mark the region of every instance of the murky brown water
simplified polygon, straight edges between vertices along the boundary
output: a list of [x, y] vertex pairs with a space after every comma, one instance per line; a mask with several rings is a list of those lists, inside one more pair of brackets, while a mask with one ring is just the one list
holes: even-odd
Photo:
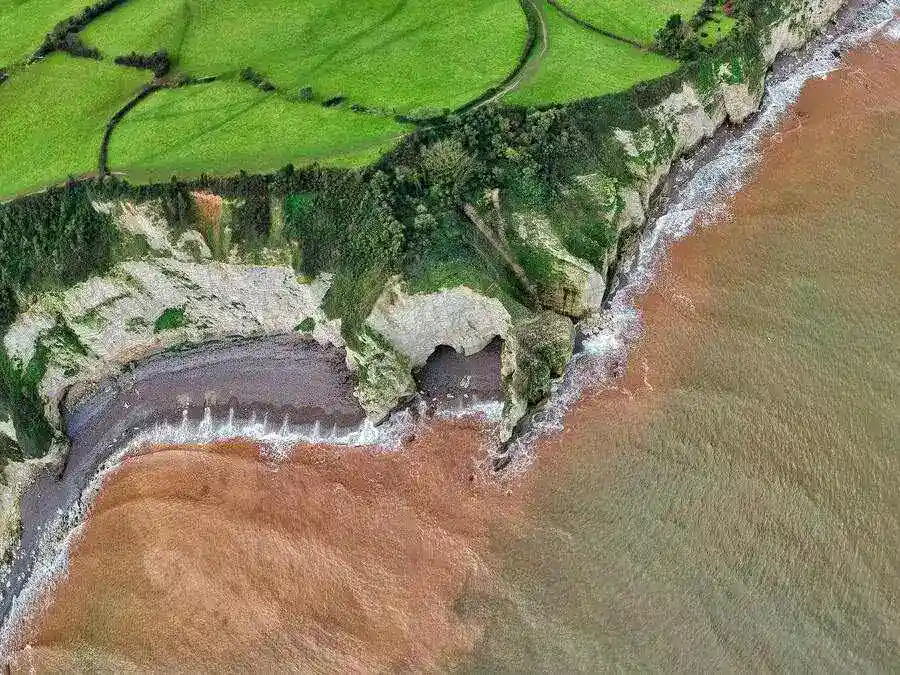
[[854, 57], [838, 75], [809, 85], [782, 133], [771, 140], [756, 179], [734, 201], [734, 217], [689, 237], [673, 249], [668, 266], [643, 304], [647, 331], [619, 388], [584, 401], [567, 421], [565, 433], [545, 446], [533, 471], [537, 500], [527, 507], [525, 533], [494, 542], [503, 553], [499, 596], [472, 598], [467, 616], [481, 618], [487, 627], [469, 667], [478, 670], [518, 669], [564, 672], [610, 668], [701, 671], [726, 670], [895, 671], [900, 665], [900, 340], [900, 47], [880, 46]]
[[260, 459], [256, 448], [237, 443], [216, 448], [161, 448], [129, 461], [104, 488], [47, 611], [24, 628], [13, 670], [29, 668], [338, 669], [596, 670], [610, 667], [673, 670], [895, 670], [900, 667], [900, 479], [898, 389], [900, 382], [900, 234], [900, 48], [881, 46], [853, 57], [841, 73], [809, 86], [782, 134], [773, 139], [756, 179], [734, 202], [735, 216], [678, 244], [643, 306], [647, 331], [616, 390], [587, 397], [569, 417], [565, 432], [543, 445], [526, 482], [501, 487], [483, 480], [478, 470], [480, 433], [475, 425], [442, 424], [425, 433], [398, 455], [304, 447], [277, 468]]
[[14, 666], [130, 668], [381, 669], [434, 667], [452, 653], [472, 649], [479, 627], [455, 613], [451, 603], [468, 587], [481, 587], [490, 575], [477, 550], [485, 550], [489, 522], [517, 509], [515, 498], [482, 479], [472, 457], [483, 433], [477, 425], [459, 424], [425, 435], [399, 454], [317, 447], [298, 448], [290, 459], [274, 463], [261, 459], [257, 446], [239, 443], [208, 447], [155, 448], [128, 461], [104, 488], [92, 511], [85, 535], [75, 546], [66, 581], [55, 591], [49, 613], [22, 634], [28, 646], [18, 654]]

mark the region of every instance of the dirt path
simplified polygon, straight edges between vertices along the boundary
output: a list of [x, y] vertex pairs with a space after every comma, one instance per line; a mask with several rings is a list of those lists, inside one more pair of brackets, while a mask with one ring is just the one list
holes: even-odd
[[[522, 67], [510, 78], [508, 82], [491, 95], [470, 108], [470, 110], [475, 110], [495, 102], [516, 89], [524, 80], [532, 75], [547, 52], [549, 43], [548, 28], [545, 15], [535, 0], [523, 0], [523, 8], [537, 18], [541, 28], [538, 37], [540, 45], [538, 49], [532, 49], [532, 54], [526, 60]], [[529, 31], [532, 23], [529, 20]]]

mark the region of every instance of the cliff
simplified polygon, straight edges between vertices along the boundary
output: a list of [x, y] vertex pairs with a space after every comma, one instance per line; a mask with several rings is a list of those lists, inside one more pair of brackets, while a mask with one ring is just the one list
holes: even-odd
[[[221, 212], [201, 226], [185, 230], [161, 215], [157, 202], [96, 204], [114, 215], [119, 231], [146, 244], [146, 253], [120, 262], [107, 273], [58, 292], [41, 293], [29, 299], [2, 339], [11, 369], [32, 381], [54, 444], [46, 458], [5, 464], [0, 518], [7, 532], [1, 554], [8, 555], [18, 527], [18, 494], [42, 465], [61, 461], [67, 451], [60, 410], [64, 399], [76, 399], [101, 381], [150, 355], [190, 343], [301, 332], [320, 344], [343, 348], [357, 398], [373, 422], [416, 394], [415, 373], [441, 345], [468, 356], [501, 338], [501, 376], [505, 405], [497, 440], [506, 441], [529, 406], [544, 398], [572, 355], [576, 322], [598, 314], [623, 249], [645, 227], [654, 196], [676, 160], [690, 152], [727, 122], [741, 123], [760, 106], [767, 69], [779, 54], [803, 45], [843, 4], [841, 0], [797, 0], [785, 3], [780, 18], [765, 28], [761, 53], [717, 65], [715, 72], [683, 77], [679, 87], [642, 112], [642, 124], [611, 129], [603, 142], [620, 167], [614, 171], [606, 160], [561, 182], [553, 207], [487, 185], [481, 197], [461, 205], [458, 221], [473, 223], [478, 250], [490, 261], [478, 284], [464, 276], [425, 286], [421, 280], [393, 273], [364, 291], [373, 295], [360, 316], [334, 309], [347, 278], [350, 265], [306, 277], [290, 263], [297, 253], [282, 241], [286, 217], [280, 202], [276, 202], [277, 230], [268, 247], [249, 252], [233, 244], [231, 229]], [[15, 442], [16, 434], [7, 423], [5, 433]]]

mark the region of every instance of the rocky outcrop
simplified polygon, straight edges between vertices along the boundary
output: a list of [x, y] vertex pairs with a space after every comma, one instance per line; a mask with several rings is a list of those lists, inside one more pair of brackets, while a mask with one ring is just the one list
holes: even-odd
[[407, 357], [413, 367], [422, 366], [438, 346], [445, 345], [464, 355], [470, 355], [482, 350], [496, 337], [506, 338], [511, 332], [512, 324], [509, 313], [499, 300], [482, 295], [464, 286], [443, 290], [433, 293], [410, 295], [405, 292], [398, 279], [394, 279], [386, 287], [367, 320], [368, 326], [382, 335], [401, 353]]
[[[423, 294], [407, 294], [398, 279], [393, 279], [386, 287], [367, 320], [368, 333], [378, 335], [385, 344], [380, 345], [383, 353], [388, 348], [400, 356], [406, 369], [406, 377], [369, 378], [360, 376], [361, 403], [375, 418], [395, 407], [398, 402], [415, 391], [410, 371], [425, 365], [430, 356], [440, 347], [449, 347], [465, 357], [481, 351], [497, 337], [503, 341], [501, 360], [504, 365], [501, 374], [503, 388], [512, 396], [512, 376], [515, 371], [516, 347], [512, 320], [508, 311], [499, 300], [482, 295], [464, 286]], [[354, 345], [348, 349], [361, 372], [363, 364], [395, 363], [397, 357], [373, 358], [372, 354], [356, 356]], [[507, 437], [518, 418], [512, 419], [508, 414], [501, 436]]]
[[59, 404], [66, 391], [76, 397], [97, 382], [118, 372], [124, 365], [178, 345], [237, 337], [248, 337], [291, 332], [308, 317], [316, 322], [310, 336], [321, 344], [343, 345], [339, 322], [328, 320], [320, 306], [331, 281], [327, 274], [310, 283], [300, 282], [292, 268], [262, 267], [211, 262], [207, 263], [182, 262], [171, 258], [150, 258], [119, 264], [109, 276], [93, 278], [62, 293], [45, 295], [14, 322], [3, 339], [6, 351], [13, 363], [24, 370], [43, 346], [48, 350], [38, 391], [46, 403], [45, 414], [53, 427], [59, 429]]
[[516, 376], [518, 381], [516, 389], [529, 405], [537, 404], [549, 395], [552, 380], [561, 377], [573, 353], [575, 333], [573, 325], [570, 320], [551, 311], [544, 311], [518, 326], [516, 332], [519, 349]]
[[774, 25], [770, 32], [770, 40], [763, 50], [763, 60], [770, 65], [781, 53], [798, 49], [802, 46], [835, 15], [840, 8], [845, 4], [846, 0], [790, 0], [785, 11], [786, 18]]
[[350, 369], [356, 373], [357, 385], [354, 394], [369, 418], [376, 422], [381, 422], [401, 403], [415, 395], [416, 389], [409, 357], [399, 351], [381, 335], [369, 329], [364, 329], [358, 332], [354, 342], [347, 350], [347, 361]]
[[554, 231], [548, 218], [542, 214], [533, 212], [513, 214], [513, 223], [520, 238], [549, 255], [552, 267], [551, 275], [552, 283], [543, 285], [538, 291], [538, 300], [540, 305], [574, 318], [581, 318], [601, 305], [606, 286], [606, 281], [602, 271], [598, 271], [593, 265], [569, 252]]

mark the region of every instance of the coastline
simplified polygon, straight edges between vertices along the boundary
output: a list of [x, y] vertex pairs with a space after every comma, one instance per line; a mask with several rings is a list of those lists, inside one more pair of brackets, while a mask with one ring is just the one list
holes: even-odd
[[713, 136], [682, 157], [657, 184], [652, 205], [647, 210], [646, 225], [625, 244], [601, 313], [578, 322], [578, 350], [549, 399], [520, 423], [520, 434], [510, 447], [513, 470], [524, 473], [534, 460], [533, 450], [541, 439], [562, 431], [565, 414], [578, 402], [583, 392], [604, 388], [623, 373], [632, 347], [642, 335], [640, 300], [650, 287], [671, 246], [695, 230], [728, 212], [730, 199], [743, 188], [761, 157], [761, 144], [776, 131], [784, 117], [800, 95], [807, 82], [825, 77], [840, 66], [843, 52], [864, 43], [886, 27], [899, 25], [900, 3], [877, 0], [855, 0], [842, 6], [824, 34], [812, 38], [802, 49], [785, 52], [773, 64], [766, 79], [766, 88], [759, 107], [740, 125], [722, 125]]
[[[651, 195], [657, 191], [657, 186], [653, 186], [653, 188], [648, 190], [647, 191], [646, 199], [648, 203], [648, 206], [651, 201], [654, 201]], [[667, 172], [664, 172], [655, 180], [660, 181]], [[856, 8], [866, 3], [855, 3]], [[857, 10], [853, 9], [846, 10], [851, 13]], [[523, 438], [527, 438], [529, 434], [525, 433]], [[590, 331], [587, 332], [588, 336], [590, 336]], [[517, 447], [522, 447], [520, 443]], [[855, 5], [852, 2], [851, 5]], [[588, 349], [592, 349], [589, 346]], [[28, 557], [27, 553], [25, 557]], [[650, 182], [653, 183], [652, 179]], [[590, 337], [587, 339], [590, 340]], [[6, 600], [3, 601], [6, 602]]]
[[[839, 512], [866, 517], [866, 503], [843, 500], [853, 484], [886, 467], [872, 461], [869, 474], [835, 471], [832, 462], [863, 463], [864, 453], [828, 453], [830, 424], [814, 424], [825, 442], [801, 433], [813, 464], [790, 465], [797, 426], [780, 428], [781, 415], [813, 419], [821, 401], [847, 403], [849, 394], [838, 387], [810, 397], [793, 375], [816, 362], [826, 382], [868, 382], [885, 363], [869, 362], [867, 375], [853, 374], [868, 359], [869, 327], [852, 319], [871, 317], [883, 298], [840, 283], [844, 257], [877, 286], [891, 260], [879, 224], [890, 225], [890, 202], [882, 205], [864, 240], [815, 203], [859, 196], [854, 162], [844, 162], [840, 140], [793, 152], [797, 162], [832, 163], [851, 180], [839, 180], [793, 169], [784, 187], [777, 154], [793, 145], [795, 121], [812, 107], [821, 116], [842, 108], [831, 98], [820, 108], [805, 95], [779, 128], [785, 141], [768, 161], [778, 133], [765, 140], [763, 169], [771, 181], [759, 188], [752, 177], [734, 203], [739, 221], [765, 219], [763, 229], [729, 226], [728, 216], [675, 245], [640, 308], [646, 318], [645, 332], [615, 390], [585, 397], [567, 418], [565, 432], [540, 444], [537, 467], [519, 480], [497, 484], [476, 469], [482, 430], [466, 424], [425, 425], [418, 440], [390, 454], [319, 446], [297, 447], [287, 465], [259, 458], [264, 449], [236, 442], [207, 447], [157, 447], [128, 460], [106, 482], [44, 616], [36, 617], [22, 637], [31, 645], [13, 655], [12, 665], [101, 664], [122, 669], [222, 663], [396, 669], [457, 668], [463, 672], [533, 668], [570, 670], [599, 665], [652, 669], [717, 664], [721, 670], [752, 670], [763, 651], [768, 666], [873, 670], [896, 653], [896, 640], [874, 644], [873, 614], [834, 614], [835, 604], [891, 613], [890, 595], [872, 596], [871, 567], [843, 544], [845, 533], [871, 554], [896, 550], [857, 528], [856, 517], [824, 540], [822, 529], [836, 523], [818, 498], [837, 498]], [[802, 300], [811, 276], [835, 289], [842, 305], [869, 300], [850, 317], [857, 361], [820, 360], [805, 349], [819, 342], [817, 315], [778, 300]], [[751, 405], [775, 407], [774, 416], [741, 415], [757, 429], [722, 423], [721, 412], [748, 413], [729, 393], [749, 393]], [[827, 82], [811, 82], [807, 88], [834, 93], [857, 65], [856, 54]], [[800, 331], [801, 343], [767, 339], [773, 328]], [[784, 212], [793, 195], [804, 200], [814, 218]], [[652, 428], [668, 418], [676, 424], [665, 445]], [[768, 469], [801, 489], [782, 491], [780, 481], [760, 479]], [[787, 432], [786, 448], [758, 441]], [[798, 255], [790, 239], [826, 256]], [[858, 124], [847, 139], [866, 138], [869, 124]], [[807, 467], [832, 481], [809, 485]], [[731, 302], [750, 301], [751, 323]], [[864, 97], [854, 97], [846, 111], [868, 108]], [[891, 522], [891, 509], [875, 508], [882, 522]], [[697, 405], [696, 391], [707, 391], [709, 406]], [[854, 154], [862, 161], [872, 147], [860, 144]], [[757, 365], [772, 389], [753, 379]], [[697, 372], [703, 354], [715, 361]], [[821, 570], [812, 580], [805, 571], [810, 564]], [[802, 406], [780, 406], [785, 395]], [[755, 452], [772, 452], [766, 465]], [[774, 245], [755, 245], [766, 234]], [[863, 430], [843, 427], [854, 439]], [[833, 307], [828, 291], [818, 299]]]
[[470, 616], [489, 616], [483, 643], [461, 670], [468, 672], [601, 669], [754, 672], [761, 667], [774, 671], [890, 671], [900, 655], [896, 616], [898, 541], [896, 487], [900, 482], [896, 448], [898, 351], [893, 329], [898, 318], [896, 266], [900, 120], [900, 47], [894, 34], [854, 48], [830, 77], [808, 82], [800, 98], [760, 147], [761, 160], [725, 210], [672, 245], [648, 292], [636, 300], [643, 324], [621, 377], [585, 394], [566, 416], [564, 432], [540, 440], [533, 469], [522, 478], [535, 485], [527, 505], [528, 524], [496, 539], [493, 549], [501, 559], [497, 597], [475, 603]]

